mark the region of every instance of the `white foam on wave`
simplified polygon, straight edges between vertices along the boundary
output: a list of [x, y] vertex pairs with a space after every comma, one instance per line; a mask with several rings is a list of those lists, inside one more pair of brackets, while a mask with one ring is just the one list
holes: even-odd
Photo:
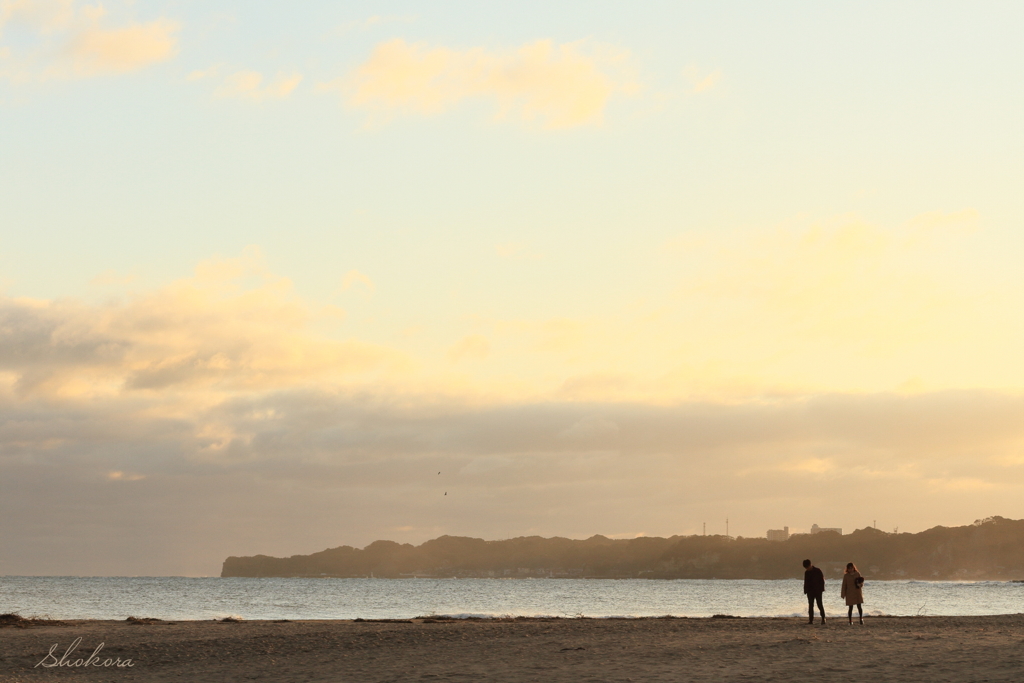
[[458, 619], [506, 619], [522, 617], [525, 618], [556, 618], [564, 615], [540, 614], [520, 614], [506, 613], [502, 614], [496, 613], [455, 613], [453, 614], [441, 614], [423, 615], [427, 618]]
[[[682, 619], [739, 618], [799, 618], [806, 617], [806, 612], [792, 612], [790, 613], [764, 614], [712, 614], [708, 613], [694, 614], [662, 614], [654, 615], [620, 614], [597, 615], [575, 614], [509, 613], [461, 613], [421, 615], [417, 618], [462, 619], [513, 619], [517, 618], [538, 619], [573, 619], [577, 618], [614, 620], [619, 619], [628, 620], [669, 618]], [[865, 615], [880, 616], [888, 616], [881, 612], [871, 613], [865, 612]]]

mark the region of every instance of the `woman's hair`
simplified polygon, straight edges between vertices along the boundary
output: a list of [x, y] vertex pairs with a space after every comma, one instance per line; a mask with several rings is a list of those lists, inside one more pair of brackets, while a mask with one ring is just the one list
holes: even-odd
[[854, 564], [855, 563], [849, 562], [846, 567], [845, 573], [846, 573], [859, 572]]

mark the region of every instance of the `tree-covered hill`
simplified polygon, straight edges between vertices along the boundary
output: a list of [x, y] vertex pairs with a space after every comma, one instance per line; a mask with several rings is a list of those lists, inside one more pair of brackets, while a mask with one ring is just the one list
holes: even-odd
[[499, 541], [443, 536], [417, 546], [379, 540], [362, 549], [344, 546], [312, 554], [280, 558], [259, 555], [252, 557], [228, 557], [223, 566], [222, 577], [456, 577], [528, 577], [659, 578], [777, 579], [802, 577], [801, 560], [810, 558], [829, 575], [838, 575], [850, 560], [870, 579], [975, 580], [1024, 579], [1024, 521], [993, 517], [962, 527], [937, 527], [918, 533], [888, 533], [867, 527], [842, 536], [834, 532], [793, 536], [786, 541], [716, 536], [643, 537], [618, 541], [598, 535], [582, 541], [562, 538], [523, 537]]

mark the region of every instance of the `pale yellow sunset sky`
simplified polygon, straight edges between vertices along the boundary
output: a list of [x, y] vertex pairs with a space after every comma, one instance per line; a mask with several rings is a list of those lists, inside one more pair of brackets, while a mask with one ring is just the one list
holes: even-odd
[[615, 3], [335, 3], [0, 0], [0, 574], [215, 575], [227, 555], [291, 555], [386, 538], [415, 544], [438, 535], [620, 537], [708, 532], [760, 536], [770, 527], [865, 526], [912, 531], [994, 515], [1024, 518], [1024, 125], [1023, 7], [1013, 3]]

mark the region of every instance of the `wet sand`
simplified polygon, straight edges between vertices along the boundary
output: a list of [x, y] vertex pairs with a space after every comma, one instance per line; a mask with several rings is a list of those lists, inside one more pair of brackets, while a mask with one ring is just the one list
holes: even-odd
[[[540, 681], [819, 681], [826, 680], [923, 682], [1024, 681], [1024, 616], [868, 618], [865, 626], [849, 626], [844, 618], [809, 627], [803, 619], [592, 619], [376, 622], [331, 621], [157, 622], [146, 624], [106, 621], [81, 621], [0, 628], [0, 681], [266, 681]], [[70, 644], [81, 636], [81, 645], [66, 661], [85, 660], [102, 641], [98, 662], [131, 659], [133, 667], [42, 667], [37, 662], [56, 663]]]

